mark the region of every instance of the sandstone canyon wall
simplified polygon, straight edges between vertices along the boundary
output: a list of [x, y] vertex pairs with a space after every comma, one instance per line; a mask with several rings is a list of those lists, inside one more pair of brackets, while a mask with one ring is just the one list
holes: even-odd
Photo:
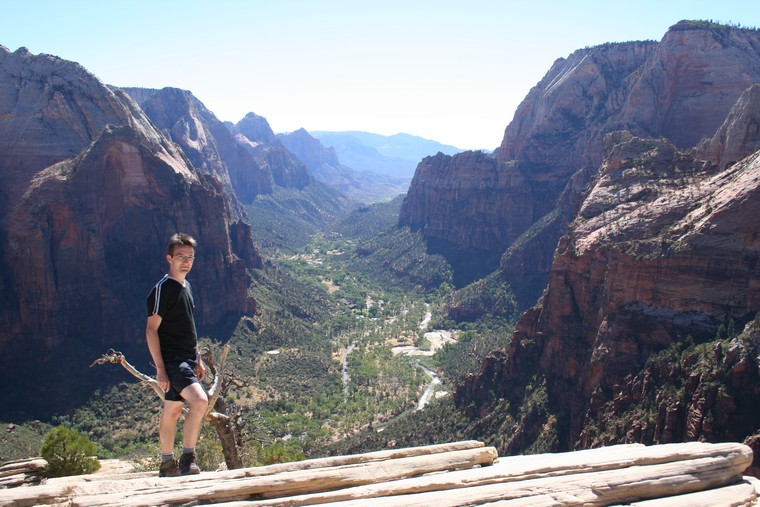
[[261, 167], [265, 167], [272, 175], [274, 183], [281, 187], [302, 189], [312, 183], [314, 179], [307, 166], [286, 149], [271, 129], [266, 119], [253, 113], [248, 113], [245, 117], [235, 124], [227, 124], [228, 129], [234, 134], [236, 141], [249, 152]]
[[[572, 114], [574, 106], [597, 95], [602, 72], [589, 70], [590, 54], [573, 54], [567, 67], [561, 60], [524, 101], [506, 132], [497, 159], [555, 174], [566, 168], [567, 184], [558, 195], [556, 209], [520, 238], [502, 258], [502, 271], [512, 284], [522, 269], [534, 274], [537, 258], [546, 263], [546, 249], [553, 244], [548, 280], [538, 304], [524, 312], [507, 349], [493, 352], [456, 392], [455, 401], [473, 420], [473, 429], [489, 433], [504, 454], [589, 447], [618, 442], [666, 443], [687, 440], [759, 440], [756, 407], [760, 400], [760, 323], [757, 317], [760, 305], [760, 136], [759, 132], [760, 32], [684, 21], [671, 28], [660, 43], [647, 49], [645, 61], [620, 81], [620, 87], [583, 114]], [[742, 334], [728, 336], [723, 329], [735, 327]], [[565, 145], [555, 152], [551, 139]], [[577, 74], [597, 77], [578, 82]], [[581, 129], [572, 128], [582, 120], [587, 124]], [[556, 97], [563, 85], [566, 98]], [[698, 345], [710, 341], [712, 350]]]
[[262, 164], [253, 157], [243, 145], [237, 142], [228, 128], [189, 91], [172, 88], [164, 88], [160, 90], [137, 88], [123, 88], [138, 104], [155, 125], [171, 140], [178, 143], [193, 165], [199, 171], [211, 174], [221, 181], [231, 203], [237, 203], [238, 199], [246, 203], [251, 202], [257, 195], [272, 193], [274, 184], [273, 176], [268, 166]]
[[[248, 293], [250, 278], [246, 270], [262, 265], [248, 226], [239, 220], [225, 190], [224, 178], [197, 169], [183, 151], [160, 132], [131, 98], [119, 90], [110, 89], [79, 65], [48, 55], [33, 55], [23, 48], [13, 53], [0, 46], [0, 260], [0, 369], [4, 383], [19, 373], [42, 367], [45, 373], [58, 372], [62, 378], [86, 377], [88, 364], [109, 347], [144, 351], [145, 296], [165, 270], [163, 249], [169, 236], [180, 229], [198, 237], [200, 246], [191, 279], [196, 289], [197, 319], [201, 335], [226, 326], [255, 309], [255, 303]], [[41, 403], [61, 402], [69, 393], [55, 393], [64, 383], [49, 385]], [[39, 385], [23, 390], [24, 398], [35, 400]]]
[[[510, 452], [525, 451], [552, 428], [556, 448], [575, 448], [610, 443], [610, 430], [621, 441], [656, 443], [693, 439], [742, 438], [759, 429], [752, 415], [760, 396], [757, 348], [760, 344], [756, 316], [760, 308], [760, 164], [760, 151], [722, 170], [716, 161], [704, 161], [662, 139], [643, 139], [624, 131], [606, 136], [606, 156], [574, 220], [557, 247], [550, 279], [540, 303], [523, 314], [508, 349], [486, 358], [480, 373], [471, 377], [458, 391], [455, 399], [471, 416], [486, 417], [501, 398], [521, 407], [525, 394], [543, 382], [550, 410], [528, 423], [503, 429], [502, 446]], [[733, 322], [741, 329], [748, 322], [747, 342], [731, 342], [731, 355], [718, 350], [711, 360], [726, 370], [723, 378], [711, 384], [692, 372], [689, 391], [673, 397], [655, 391], [669, 379], [664, 374], [654, 383], [655, 373], [648, 374], [649, 382], [638, 377], [653, 354], [692, 337], [697, 342], [714, 338], [722, 323]], [[660, 414], [654, 421], [625, 419], [628, 425], [616, 419], [648, 395], [656, 396]], [[753, 102], [741, 99], [729, 117], [750, 115], [738, 110]], [[724, 125], [714, 139], [724, 134], [742, 136]], [[676, 372], [689, 378], [690, 368], [684, 363]]]
[[760, 150], [760, 84], [755, 84], [748, 88], [742, 95], [719, 130], [713, 138], [703, 140], [696, 148], [696, 154], [702, 158], [716, 161], [721, 168], [736, 162], [747, 154]]
[[[577, 211], [584, 191], [603, 159], [603, 138], [607, 133], [625, 129], [640, 137], [668, 136], [677, 147], [687, 148], [713, 135], [744, 90], [760, 80], [760, 32], [685, 20], [671, 27], [660, 42], [649, 41], [608, 44], [583, 49], [556, 61], [544, 78], [532, 89], [518, 108], [493, 159], [485, 154], [466, 154], [422, 160], [402, 208], [399, 225], [421, 230], [431, 245], [441, 245], [441, 252], [468, 252], [477, 255], [487, 273], [500, 267], [502, 274], [515, 287], [523, 307], [531, 306], [544, 290], [551, 268], [553, 250]], [[485, 232], [490, 239], [483, 242], [482, 233], [473, 235], [472, 230]], [[482, 209], [499, 210], [484, 215]]]

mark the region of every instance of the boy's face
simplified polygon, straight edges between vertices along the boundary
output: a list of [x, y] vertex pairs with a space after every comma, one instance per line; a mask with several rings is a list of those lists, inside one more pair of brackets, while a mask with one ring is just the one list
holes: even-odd
[[195, 251], [191, 246], [181, 245], [174, 248], [172, 255], [167, 255], [167, 261], [170, 265], [170, 273], [173, 272], [187, 274], [192, 268], [194, 260]]

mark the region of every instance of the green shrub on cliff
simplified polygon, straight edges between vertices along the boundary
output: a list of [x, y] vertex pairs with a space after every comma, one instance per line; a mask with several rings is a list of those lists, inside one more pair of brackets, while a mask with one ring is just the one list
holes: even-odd
[[41, 449], [42, 456], [48, 463], [45, 473], [48, 477], [59, 477], [92, 473], [100, 469], [100, 464], [95, 456], [97, 449], [96, 445], [85, 435], [73, 429], [63, 426], [57, 426], [48, 432], [44, 437]]

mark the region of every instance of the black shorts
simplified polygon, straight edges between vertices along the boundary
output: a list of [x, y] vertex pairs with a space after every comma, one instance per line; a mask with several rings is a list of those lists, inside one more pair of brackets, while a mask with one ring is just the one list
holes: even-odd
[[165, 394], [165, 401], [185, 401], [180, 394], [184, 389], [194, 383], [199, 382], [194, 370], [197, 365], [196, 360], [186, 360], [182, 361], [173, 361], [165, 362], [165, 367], [170, 383], [170, 388]]

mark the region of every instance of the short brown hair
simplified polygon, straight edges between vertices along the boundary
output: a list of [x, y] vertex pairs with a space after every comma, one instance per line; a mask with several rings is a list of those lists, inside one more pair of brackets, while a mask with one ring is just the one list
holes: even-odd
[[176, 233], [170, 238], [169, 243], [167, 249], [167, 255], [173, 255], [174, 249], [179, 246], [190, 246], [195, 250], [197, 246], [197, 242], [194, 238], [189, 235], [185, 233]]

